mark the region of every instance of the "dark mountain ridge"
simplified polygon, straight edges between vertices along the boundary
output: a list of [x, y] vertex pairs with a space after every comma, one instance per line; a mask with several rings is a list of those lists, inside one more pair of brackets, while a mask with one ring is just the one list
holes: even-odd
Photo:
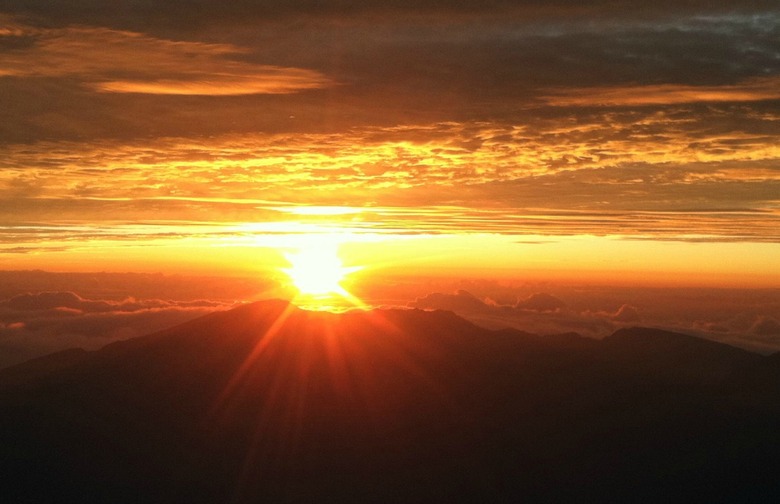
[[256, 502], [581, 501], [767, 501], [780, 497], [775, 475], [780, 467], [780, 403], [780, 361], [685, 335], [644, 328], [623, 329], [601, 342], [571, 334], [545, 337], [514, 330], [489, 331], [445, 311], [383, 310], [337, 314], [302, 311], [284, 301], [266, 301], [212, 314], [159, 333], [112, 344], [96, 352], [66, 351], [0, 371], [0, 492], [14, 502]]

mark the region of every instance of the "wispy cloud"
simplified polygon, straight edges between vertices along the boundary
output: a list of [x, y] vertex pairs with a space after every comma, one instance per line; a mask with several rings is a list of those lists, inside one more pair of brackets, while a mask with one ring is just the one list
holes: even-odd
[[139, 33], [92, 27], [74, 27], [51, 29], [30, 27], [16, 23], [7, 26], [0, 35], [9, 38], [25, 39], [25, 44], [13, 51], [0, 51], [0, 76], [21, 78], [26, 77], [71, 77], [100, 92], [178, 95], [206, 95], [285, 94], [333, 86], [334, 81], [321, 73], [310, 69], [259, 64], [242, 61], [238, 58], [249, 53], [247, 49], [232, 45], [160, 39]]
[[[780, 148], [767, 130], [776, 127], [776, 119], [737, 111], [727, 119], [722, 111], [707, 112], [694, 121], [686, 109], [679, 110], [596, 114], [565, 126], [559, 121], [529, 118], [525, 124], [509, 125], [497, 122], [465, 123], [440, 123], [382, 128], [357, 128], [338, 134], [227, 135], [205, 139], [168, 138], [131, 142], [43, 142], [32, 145], [9, 146], [0, 164], [4, 170], [0, 177], [8, 195], [84, 198], [195, 198], [209, 194], [217, 187], [222, 199], [257, 199], [257, 194], [272, 194], [279, 201], [332, 205], [349, 201], [350, 191], [372, 190], [372, 200], [379, 205], [400, 202], [406, 194], [418, 204], [457, 204], [458, 198], [475, 201], [473, 192], [487, 184], [497, 184], [492, 199], [503, 200], [501, 185], [532, 181], [561, 188], [577, 182], [596, 184], [608, 195], [610, 187], [631, 186], [639, 190], [665, 190], [686, 191], [701, 183], [770, 182], [777, 179], [776, 160], [780, 158]], [[425, 199], [413, 190], [433, 186], [442, 189]], [[736, 116], [740, 116], [741, 130], [735, 132], [729, 123]], [[634, 193], [632, 200], [652, 198], [652, 193]], [[766, 192], [757, 187], [756, 196], [765, 200]], [[586, 190], [597, 187], [581, 185], [579, 190]]]
[[550, 104], [557, 106], [626, 106], [649, 105], [670, 105], [703, 102], [749, 102], [780, 99], [780, 77], [772, 76], [768, 77], [749, 79], [735, 85], [705, 86], [677, 85], [671, 84], [578, 88], [558, 90], [540, 98]]
[[[102, 224], [113, 226], [139, 222], [118, 235], [161, 236], [186, 228], [198, 235], [235, 222], [324, 221], [323, 213], [287, 212], [283, 208], [318, 206], [358, 208], [332, 219], [367, 231], [470, 232], [613, 235], [634, 238], [661, 237], [667, 239], [777, 241], [780, 148], [767, 132], [776, 126], [777, 118], [769, 114], [757, 115], [748, 106], [726, 118], [724, 111], [713, 110], [694, 120], [687, 109], [604, 112], [567, 124], [543, 118], [528, 118], [525, 124], [508, 125], [498, 122], [460, 123], [453, 122], [379, 128], [357, 128], [337, 134], [226, 135], [207, 139], [167, 138], [141, 141], [55, 142], [9, 146], [0, 164], [0, 207], [13, 216], [5, 233], [21, 238], [31, 236], [19, 226], [30, 223], [45, 234], [42, 223], [59, 223], [62, 232], [93, 235]], [[149, 230], [144, 224], [167, 222], [171, 227]], [[738, 116], [742, 128], [735, 132], [728, 121]], [[212, 224], [216, 227], [190, 227], [191, 223]], [[83, 233], [72, 227], [88, 224]]]
[[228, 74], [224, 73], [200, 74], [193, 72], [184, 79], [175, 79], [142, 81], [111, 81], [94, 84], [95, 89], [103, 92], [157, 94], [164, 95], [202, 95], [219, 96], [253, 94], [285, 94], [298, 92], [304, 90], [321, 88], [331, 84], [329, 80], [316, 72], [308, 70], [285, 68], [267, 66], [263, 67], [258, 66], [254, 74], [244, 75]]

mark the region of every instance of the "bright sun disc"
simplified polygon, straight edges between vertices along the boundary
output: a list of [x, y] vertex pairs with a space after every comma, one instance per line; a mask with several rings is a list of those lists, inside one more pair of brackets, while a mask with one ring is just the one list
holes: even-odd
[[357, 268], [345, 268], [337, 254], [336, 247], [319, 244], [299, 250], [295, 253], [287, 256], [288, 261], [292, 264], [290, 268], [285, 270], [295, 287], [301, 294], [308, 295], [347, 294], [341, 284], [345, 276]]

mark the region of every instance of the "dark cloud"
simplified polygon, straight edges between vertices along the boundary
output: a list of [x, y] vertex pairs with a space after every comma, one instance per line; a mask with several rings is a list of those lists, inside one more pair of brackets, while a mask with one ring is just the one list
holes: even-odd
[[[604, 21], [599, 9], [577, 7], [578, 18], [564, 22], [531, 20], [513, 16], [457, 19], [374, 17], [329, 21], [263, 22], [260, 26], [213, 25], [230, 7], [222, 6], [208, 16], [210, 2], [197, 9], [187, 4], [188, 15], [202, 15], [211, 25], [195, 28], [186, 41], [171, 34], [149, 35], [150, 21], [166, 18], [165, 9], [184, 9], [175, 1], [164, 8], [157, 5], [132, 32], [105, 29], [124, 17], [112, 6], [106, 20], [79, 20], [80, 28], [40, 28], [32, 20], [12, 22], [5, 40], [18, 31], [34, 41], [0, 53], [0, 74], [4, 74], [2, 96], [14, 97], [3, 108], [16, 127], [1, 132], [5, 138], [72, 137], [212, 134], [229, 131], [295, 131], [303, 122], [309, 131], [367, 125], [449, 121], [506, 120], [513, 125], [531, 109], [548, 110], [544, 100], [569, 103], [564, 113], [571, 116], [573, 108], [588, 107], [587, 97], [597, 89], [614, 104], [660, 88], [667, 98], [650, 101], [657, 104], [680, 103], [673, 90], [695, 98], [709, 94], [744, 102], [745, 88], [752, 99], [766, 98], [780, 69], [775, 56], [780, 49], [776, 29], [779, 13], [770, 11], [742, 15], [715, 13], [710, 5], [705, 15], [675, 16], [648, 21]], [[299, 91], [326, 86], [328, 90], [284, 97], [231, 96], [215, 101], [186, 94], [237, 94], [259, 92], [283, 69]], [[123, 96], [94, 90], [172, 93], [166, 96]], [[209, 121], [194, 121], [190, 111], [194, 106]], [[53, 4], [41, 3], [37, 9], [57, 11]], [[489, 12], [491, 7], [480, 5], [475, 11]]]
[[515, 13], [530, 17], [550, 17], [596, 15], [605, 17], [617, 15], [636, 17], [656, 15], [671, 12], [694, 12], [701, 9], [711, 12], [747, 11], [776, 6], [771, 0], [742, 0], [721, 5], [707, 0], [661, 0], [649, 4], [640, 0], [622, 0], [618, 2], [601, 0], [586, 3], [570, 0], [485, 0], [477, 3], [460, 0], [427, 0], [423, 1], [397, 0], [372, 1], [336, 0], [325, 2], [317, 0], [241, 0], [220, 4], [207, 0], [174, 1], [161, 3], [150, 0], [119, 0], [108, 5], [98, 0], [76, 0], [66, 3], [56, 0], [3, 0], [0, 4], [2, 10], [38, 16], [52, 23], [81, 22], [89, 21], [124, 26], [137, 26], [144, 21], [149, 25], [202, 27], [205, 23], [226, 22], [255, 22], [278, 16], [338, 16], [373, 13], [387, 15], [396, 14], [407, 16], [417, 13], [423, 15], [439, 14], [444, 15], [483, 15]]

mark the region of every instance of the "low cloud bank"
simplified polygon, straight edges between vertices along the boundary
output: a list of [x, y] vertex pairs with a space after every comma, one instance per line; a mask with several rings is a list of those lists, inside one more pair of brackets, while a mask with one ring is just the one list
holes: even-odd
[[435, 293], [422, 297], [409, 304], [409, 307], [424, 309], [436, 309], [452, 311], [481, 325], [492, 328], [498, 328], [510, 326], [537, 333], [544, 334], [562, 333], [574, 331], [590, 337], [603, 337], [613, 332], [617, 326], [612, 320], [626, 311], [622, 308], [616, 313], [609, 313], [584, 311], [580, 312], [568, 308], [566, 302], [551, 294], [543, 292], [535, 293], [510, 305], [496, 303], [492, 301], [482, 300], [465, 290], [459, 290], [453, 294]]
[[138, 300], [131, 298], [115, 300], [87, 299], [70, 290], [19, 294], [0, 302], [0, 367], [6, 367], [36, 357], [68, 348], [79, 347], [89, 350], [97, 349], [111, 342], [143, 335], [167, 328], [216, 310], [229, 307], [230, 303], [206, 300], [177, 301], [157, 299]]
[[606, 309], [603, 300], [593, 299], [591, 304], [587, 303], [587, 293], [572, 294], [571, 302], [546, 292], [536, 292], [513, 302], [505, 291], [501, 293], [501, 303], [488, 296], [480, 297], [462, 288], [453, 293], [436, 292], [418, 298], [407, 306], [420, 309], [451, 311], [484, 327], [495, 328], [511, 327], [539, 334], [559, 334], [573, 331], [587, 337], [602, 338], [623, 327], [634, 326], [647, 326], [683, 332], [766, 354], [780, 351], [780, 323], [777, 317], [763, 313], [777, 309], [775, 303], [757, 302], [754, 306], [731, 303], [731, 311], [718, 307], [727, 300], [707, 306], [700, 300], [708, 298], [702, 293], [685, 297], [675, 291], [668, 291], [665, 298], [659, 297], [654, 304], [643, 307], [627, 302], [619, 302], [614, 294], [610, 303], [618, 309]]

